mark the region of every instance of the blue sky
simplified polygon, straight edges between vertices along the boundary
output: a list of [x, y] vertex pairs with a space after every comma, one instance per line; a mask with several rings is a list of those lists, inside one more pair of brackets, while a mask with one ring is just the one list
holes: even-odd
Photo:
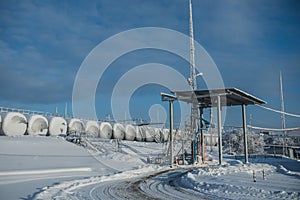
[[[0, 106], [30, 109], [54, 112], [57, 105], [62, 113], [66, 102], [71, 105], [73, 85], [77, 71], [84, 59], [92, 49], [102, 41], [115, 34], [130, 29], [142, 27], [160, 27], [172, 29], [189, 35], [188, 18], [188, 0], [157, 0], [153, 1], [137, 0], [115, 1], [102, 0], [98, 1], [0, 1]], [[226, 87], [237, 87], [268, 102], [267, 106], [280, 110], [279, 79], [279, 71], [282, 70], [286, 112], [300, 114], [299, 102], [300, 98], [300, 5], [299, 1], [285, 0], [223, 1], [193, 0], [193, 6], [195, 39], [207, 50], [216, 63], [224, 81]], [[101, 79], [101, 86], [97, 87], [96, 106], [98, 117], [103, 119], [105, 115], [111, 113], [110, 104], [111, 93], [114, 85], [121, 76], [132, 67], [146, 63], [160, 63], [172, 66], [187, 77], [189, 73], [189, 64], [176, 56], [169, 53], [156, 50], [142, 50], [122, 56], [112, 64]], [[132, 117], [141, 117], [147, 119], [149, 107], [154, 104], [161, 104], [166, 107], [165, 103], [161, 103], [159, 92], [168, 90], [158, 85], [147, 85], [138, 89], [132, 97], [130, 106]], [[249, 106], [247, 115], [252, 115], [252, 125], [280, 128], [280, 115], [254, 107]], [[229, 108], [226, 123], [233, 125], [241, 125], [240, 108]], [[299, 126], [300, 120], [296, 118], [287, 117], [287, 127]], [[199, 81], [200, 88], [205, 88], [203, 81]], [[175, 112], [175, 120], [179, 118]]]

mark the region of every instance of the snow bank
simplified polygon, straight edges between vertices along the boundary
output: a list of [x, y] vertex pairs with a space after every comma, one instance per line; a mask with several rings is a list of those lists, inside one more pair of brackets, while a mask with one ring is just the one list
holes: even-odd
[[[259, 163], [242, 164], [242, 162], [234, 160], [228, 160], [228, 163], [224, 165], [197, 169], [189, 173], [182, 178], [182, 185], [185, 187], [191, 188], [207, 195], [207, 197], [216, 199], [220, 198], [225, 199], [229, 198], [230, 199], [300, 199], [300, 194], [299, 190], [300, 180], [298, 176], [292, 176], [281, 173], [276, 163], [274, 160], [270, 161], [273, 164]], [[297, 165], [297, 162], [293, 163]]]

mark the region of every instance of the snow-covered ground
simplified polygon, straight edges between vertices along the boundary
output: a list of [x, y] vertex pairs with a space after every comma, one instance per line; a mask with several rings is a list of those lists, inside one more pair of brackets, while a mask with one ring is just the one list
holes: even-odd
[[[171, 172], [169, 166], [161, 166], [153, 164], [147, 164], [147, 157], [152, 157], [152, 161], [161, 154], [165, 147], [163, 144], [123, 141], [119, 144], [112, 140], [88, 139], [83, 147], [66, 141], [59, 137], [40, 137], [36, 136], [8, 137], [2, 136], [0, 140], [0, 199], [82, 199], [141, 198], [148, 195], [155, 194], [155, 198], [165, 198], [170, 195], [174, 199], [198, 199], [204, 197], [208, 199], [300, 199], [300, 162], [286, 158], [267, 158], [261, 157], [250, 159], [250, 163], [246, 164], [229, 156], [225, 156], [223, 166], [218, 166], [213, 162], [191, 169], [186, 167], [182, 168], [173, 167]], [[255, 172], [256, 182], [252, 179]], [[135, 191], [140, 194], [133, 195]], [[137, 189], [143, 192], [138, 192]]]
[[[190, 187], [200, 192], [205, 194], [213, 199], [300, 199], [300, 162], [284, 158], [261, 158], [259, 159], [251, 159], [249, 164], [244, 164], [240, 161], [229, 159], [227, 159], [227, 163], [221, 166], [212, 166], [198, 169], [188, 173], [182, 178], [182, 182], [185, 187]], [[289, 168], [296, 171], [288, 170]]]

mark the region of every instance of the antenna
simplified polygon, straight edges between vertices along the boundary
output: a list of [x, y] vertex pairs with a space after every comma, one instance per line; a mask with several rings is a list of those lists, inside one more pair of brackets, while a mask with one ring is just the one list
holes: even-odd
[[192, 2], [193, 1], [189, 0], [189, 5], [190, 17], [189, 21], [190, 35], [190, 81], [189, 81], [191, 86], [193, 90], [195, 90], [197, 89], [196, 74], [195, 66], [194, 49], [194, 41], [193, 24], [192, 7]]
[[55, 114], [57, 116], [59, 116], [58, 107], [56, 105]]
[[281, 110], [282, 114], [281, 112], [282, 125], [282, 129], [285, 129], [286, 127], [286, 123], [284, 109], [285, 111], [284, 104], [283, 90], [282, 81], [282, 73], [280, 70], [280, 89], [281, 105]]
[[65, 105], [65, 110], [64, 117], [67, 118], [67, 101]]
[[[284, 100], [283, 93], [282, 78], [282, 73], [280, 69], [280, 89], [281, 105], [281, 115], [282, 125], [282, 129], [286, 129], [286, 123], [284, 109]], [[284, 138], [283, 139], [283, 155], [285, 155], [285, 137], [287, 132], [285, 131], [283, 131]]]
[[[193, 1], [189, 0], [189, 15], [190, 19], [189, 19], [190, 39], [190, 78], [188, 79], [189, 83], [190, 84], [193, 91], [197, 90], [197, 84], [196, 79], [198, 75], [196, 75], [195, 62], [195, 55], [194, 40], [193, 25], [192, 6], [192, 2]], [[199, 146], [198, 135], [198, 118], [199, 114], [198, 113], [198, 104], [196, 96], [194, 92], [193, 93], [192, 102], [190, 120], [191, 125], [190, 128], [191, 133], [194, 137], [193, 142], [193, 147], [192, 152], [193, 156], [193, 160], [194, 164], [196, 162], [197, 146]]]

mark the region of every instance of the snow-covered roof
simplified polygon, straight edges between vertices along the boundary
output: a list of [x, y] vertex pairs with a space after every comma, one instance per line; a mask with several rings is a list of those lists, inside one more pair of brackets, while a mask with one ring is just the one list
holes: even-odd
[[194, 98], [196, 98], [201, 107], [216, 107], [217, 105], [217, 96], [221, 96], [221, 105], [224, 106], [250, 105], [253, 104], [265, 104], [266, 102], [256, 97], [236, 88], [225, 88], [223, 89], [202, 90], [186, 91], [173, 91], [173, 92], [176, 96], [178, 100], [185, 101], [185, 102], [192, 103]]

